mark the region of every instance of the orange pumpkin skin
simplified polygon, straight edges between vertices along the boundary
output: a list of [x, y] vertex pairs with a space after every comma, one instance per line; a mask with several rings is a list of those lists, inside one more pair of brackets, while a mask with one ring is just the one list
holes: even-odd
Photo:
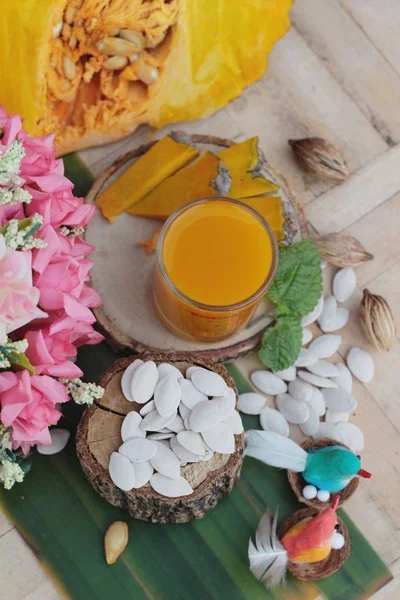
[[[289, 11], [293, 0], [253, 0], [249, 2], [235, 2], [230, 0], [139, 0], [47, 0], [3, 0], [0, 27], [2, 58], [0, 65], [0, 101], [9, 113], [19, 113], [25, 117], [25, 128], [33, 135], [43, 135], [55, 131], [58, 154], [116, 140], [132, 132], [142, 123], [158, 128], [172, 122], [190, 120], [208, 116], [239, 95], [244, 88], [262, 76], [267, 66], [267, 58], [275, 42], [286, 33], [289, 26]], [[133, 32], [139, 39], [138, 51], [127, 56], [126, 43]], [[112, 54], [104, 49], [104, 38], [111, 39]], [[120, 60], [108, 62], [115, 55]]]

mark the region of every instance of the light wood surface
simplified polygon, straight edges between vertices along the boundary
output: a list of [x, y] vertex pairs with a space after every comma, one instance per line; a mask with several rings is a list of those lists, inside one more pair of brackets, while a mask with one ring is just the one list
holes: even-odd
[[[353, 421], [362, 428], [366, 437], [366, 446], [363, 456], [365, 467], [375, 475], [346, 506], [347, 511], [391, 568], [395, 580], [374, 596], [374, 600], [397, 600], [400, 596], [400, 386], [399, 381], [400, 345], [390, 353], [377, 355], [366, 342], [355, 318], [363, 287], [387, 297], [400, 324], [400, 253], [398, 243], [400, 212], [400, 6], [399, 0], [296, 0], [292, 13], [293, 28], [272, 52], [268, 73], [227, 108], [207, 120], [182, 125], [187, 131], [240, 139], [259, 134], [262, 148], [270, 162], [286, 175], [298, 197], [306, 208], [306, 214], [316, 232], [347, 231], [359, 238], [376, 259], [357, 269], [358, 291], [351, 301], [352, 321], [342, 332], [345, 342], [340, 348], [341, 359], [350, 345], [359, 345], [373, 351], [377, 375], [368, 385], [356, 384], [354, 392], [359, 404]], [[0, 597], [9, 600], [56, 600], [60, 597], [34, 555], [6, 518], [0, 514]], [[352, 173], [348, 181], [337, 187], [307, 182], [299, 171], [287, 145], [287, 139], [309, 136], [322, 136], [335, 143], [343, 152]], [[132, 137], [107, 147], [82, 152], [81, 156], [96, 176], [118, 155], [152, 138], [152, 133], [143, 127]], [[252, 368], [255, 359], [244, 358], [240, 361], [245, 369]], [[325, 274], [327, 285], [331, 268]]]

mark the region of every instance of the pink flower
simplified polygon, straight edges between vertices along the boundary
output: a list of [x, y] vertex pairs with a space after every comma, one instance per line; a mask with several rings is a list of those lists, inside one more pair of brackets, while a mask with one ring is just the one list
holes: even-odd
[[0, 402], [1, 410], [0, 417], [4, 426], [12, 428], [11, 440], [14, 449], [21, 447], [24, 453], [28, 453], [30, 447], [38, 443], [43, 444], [51, 444], [51, 439], [48, 426], [58, 421], [62, 414], [55, 408], [56, 404], [65, 402], [69, 399], [64, 385], [52, 378], [44, 375], [30, 376], [28, 371], [25, 370], [17, 373], [7, 372], [0, 374]]
[[62, 339], [67, 340], [78, 348], [85, 345], [94, 345], [99, 343], [104, 340], [104, 336], [94, 330], [91, 324], [84, 322], [80, 322], [67, 315], [65, 315], [54, 320], [50, 326], [50, 333], [61, 337]]
[[[35, 213], [39, 213], [43, 216], [44, 224], [50, 223], [53, 227], [59, 227], [63, 225], [69, 225], [73, 227], [81, 226], [85, 228], [93, 216], [96, 206], [88, 204], [84, 204], [82, 198], [78, 198], [73, 195], [70, 187], [65, 189], [61, 184], [60, 188], [51, 191], [38, 189], [36, 185], [34, 186], [26, 185], [25, 189], [32, 194], [32, 200], [30, 204], [25, 207], [26, 215], [30, 216]], [[67, 181], [64, 176], [59, 183], [63, 180]]]
[[0, 236], [0, 321], [5, 323], [7, 332], [9, 333], [23, 326], [37, 318], [48, 316], [37, 307], [40, 295], [38, 288], [32, 286], [31, 252], [22, 252], [6, 249], [3, 236]]
[[77, 350], [75, 346], [61, 336], [51, 335], [49, 329], [41, 329], [43, 330], [28, 331], [25, 336], [29, 345], [26, 354], [32, 364], [35, 368], [37, 375], [41, 374], [70, 379], [79, 378], [84, 374], [74, 363], [67, 359], [67, 357], [71, 358], [76, 356]]

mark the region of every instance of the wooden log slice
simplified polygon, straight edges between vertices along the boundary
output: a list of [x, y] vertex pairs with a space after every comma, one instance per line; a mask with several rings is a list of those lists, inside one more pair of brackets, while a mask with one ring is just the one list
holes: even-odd
[[123, 372], [136, 357], [145, 360], [153, 360], [157, 363], [166, 362], [173, 364], [184, 373], [188, 367], [194, 365], [203, 367], [218, 373], [235, 392], [237, 398], [238, 393], [234, 382], [224, 367], [201, 357], [186, 353], [176, 354], [168, 354], [156, 352], [148, 352], [141, 355], [119, 359], [101, 376], [100, 383], [106, 390], [102, 399], [85, 410], [78, 427], [76, 441], [77, 454], [86, 477], [97, 492], [111, 504], [127, 510], [132, 517], [155, 523], [182, 523], [202, 518], [217, 505], [219, 501], [230, 493], [240, 473], [243, 460], [244, 442], [244, 434], [235, 436], [235, 451], [232, 455], [215, 453], [210, 461], [189, 464], [181, 468], [181, 474], [190, 484], [194, 490], [191, 495], [178, 498], [166, 497], [154, 491], [148, 483], [141, 488], [125, 492], [115, 486], [109, 475], [108, 466], [111, 453], [117, 451], [122, 442], [120, 433], [122, 423], [127, 413], [133, 410], [139, 411], [143, 406], [126, 400], [123, 396], [120, 383]]
[[[339, 492], [332, 492], [329, 500], [325, 502], [322, 502], [316, 498], [312, 499], [305, 499], [302, 494], [303, 489], [308, 483], [303, 479], [302, 475], [303, 474], [288, 470], [288, 479], [291, 486], [299, 501], [314, 509], [320, 511], [327, 508], [331, 505], [333, 498], [338, 494], [340, 494], [339, 506], [345, 503], [356, 491], [359, 485], [359, 478], [355, 477]], [[303, 442], [301, 446], [304, 450], [308, 451], [312, 449], [319, 449], [324, 447], [336, 445], [341, 446], [351, 451], [349, 447], [342, 443], [328, 438], [320, 438], [315, 440], [308, 440]]]
[[[266, 329], [272, 323], [267, 302], [263, 300], [251, 321], [246, 327], [226, 340], [212, 343], [182, 340], [166, 329], [157, 316], [152, 298], [152, 284], [155, 265], [155, 254], [149, 256], [139, 244], [140, 240], [151, 238], [157, 229], [162, 225], [162, 221], [136, 217], [125, 213], [119, 216], [113, 224], [108, 223], [97, 210], [93, 219], [86, 229], [85, 240], [96, 248], [90, 256], [94, 263], [91, 273], [92, 284], [101, 296], [103, 304], [93, 310], [99, 327], [114, 350], [123, 354], [157, 349], [163, 352], [199, 352], [215, 361], [224, 362], [237, 358], [258, 346]], [[280, 189], [273, 195], [280, 195], [284, 207], [286, 242], [291, 243], [308, 236], [307, 223], [302, 209], [284, 177], [264, 160], [263, 174], [278, 185]], [[86, 203], [95, 203], [98, 195], [117, 177], [153, 146], [153, 142], [130, 151], [117, 159], [97, 179], [85, 199]], [[205, 135], [188, 135], [189, 140], [202, 150], [217, 152], [234, 144], [231, 140]]]
[[[302, 580], [319, 580], [324, 579], [332, 575], [340, 569], [349, 556], [351, 547], [348, 531], [342, 520], [337, 518], [339, 527], [337, 531], [342, 534], [345, 540], [344, 546], [338, 550], [332, 549], [330, 553], [326, 559], [313, 563], [299, 563], [288, 561], [287, 570], [295, 577]], [[306, 518], [315, 517], [318, 512], [310, 508], [306, 508], [298, 511], [285, 520], [279, 530], [278, 534], [280, 539], [296, 524]]]

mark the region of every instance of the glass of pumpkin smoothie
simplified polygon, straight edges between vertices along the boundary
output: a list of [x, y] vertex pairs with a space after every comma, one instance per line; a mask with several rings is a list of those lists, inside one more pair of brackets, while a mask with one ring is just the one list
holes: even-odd
[[171, 215], [164, 225], [158, 241], [157, 252], [157, 263], [154, 284], [154, 298], [157, 311], [163, 323], [178, 336], [193, 340], [218, 341], [230, 336], [249, 321], [270, 284], [276, 271], [278, 262], [278, 248], [273, 232], [265, 220], [255, 211], [241, 202], [227, 198], [204, 198], [184, 206]]

